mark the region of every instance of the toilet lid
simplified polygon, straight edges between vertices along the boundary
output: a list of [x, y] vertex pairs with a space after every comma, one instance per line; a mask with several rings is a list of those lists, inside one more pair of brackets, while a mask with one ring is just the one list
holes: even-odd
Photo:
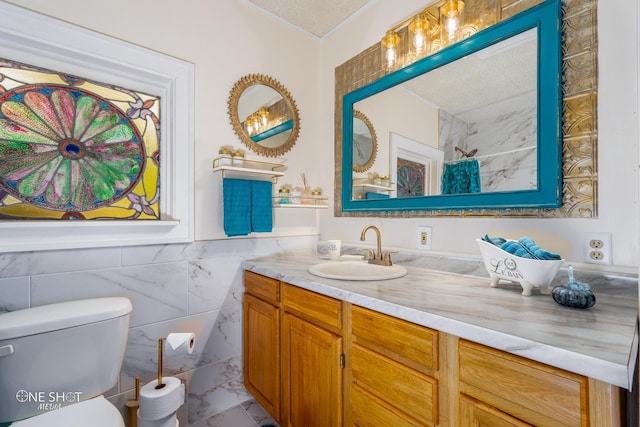
[[119, 411], [101, 395], [100, 396], [78, 403], [74, 404], [33, 417], [16, 422], [10, 425], [13, 427], [50, 427], [54, 426], [75, 427], [124, 427], [125, 425], [121, 415]]

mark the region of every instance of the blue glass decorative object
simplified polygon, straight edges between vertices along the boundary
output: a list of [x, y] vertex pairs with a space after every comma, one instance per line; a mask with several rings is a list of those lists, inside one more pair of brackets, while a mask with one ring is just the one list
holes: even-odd
[[569, 280], [565, 285], [555, 287], [552, 291], [552, 295], [555, 302], [564, 306], [575, 308], [580, 308], [584, 309], [589, 308], [595, 305], [596, 299], [588, 284], [576, 281], [573, 274], [573, 266], [568, 267]]

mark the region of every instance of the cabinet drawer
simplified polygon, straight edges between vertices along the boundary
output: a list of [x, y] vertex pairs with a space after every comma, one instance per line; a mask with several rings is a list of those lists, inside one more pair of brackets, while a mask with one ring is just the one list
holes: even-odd
[[354, 344], [351, 353], [353, 383], [388, 403], [403, 413], [421, 422], [417, 425], [431, 425], [437, 423], [437, 410], [438, 406], [437, 391], [437, 381], [417, 371], [374, 352], [364, 347]]
[[352, 426], [363, 427], [378, 427], [382, 426], [405, 427], [414, 427], [419, 425], [397, 413], [384, 402], [378, 398], [368, 393], [364, 390], [356, 385], [352, 385], [351, 394], [351, 420]]
[[338, 329], [342, 329], [342, 306], [341, 301], [285, 283], [283, 286], [283, 301], [285, 308], [306, 316], [308, 320], [315, 322], [319, 322], [320, 324]]
[[385, 349], [395, 354], [425, 366], [430, 369], [438, 370], [438, 332], [434, 330], [361, 307], [353, 306], [352, 311], [352, 329], [358, 343], [365, 345], [370, 344], [377, 346], [376, 350]]
[[588, 426], [588, 379], [584, 377], [523, 358], [467, 341], [459, 340], [459, 365], [460, 391], [528, 423], [538, 426]]
[[274, 304], [274, 305], [278, 305], [280, 298], [280, 283], [278, 280], [257, 274], [250, 271], [244, 271], [244, 281], [245, 291], [257, 297]]

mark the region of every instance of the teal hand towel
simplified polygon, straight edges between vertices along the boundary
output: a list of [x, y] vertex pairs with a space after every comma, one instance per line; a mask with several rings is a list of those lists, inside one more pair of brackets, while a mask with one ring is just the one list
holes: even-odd
[[476, 193], [481, 192], [481, 180], [478, 160], [474, 159], [445, 165], [442, 177], [441, 188], [442, 194], [455, 194]]
[[492, 238], [485, 234], [485, 236], [481, 239], [492, 244], [500, 248], [506, 241], [506, 239], [499, 237]]
[[257, 232], [272, 232], [272, 183], [268, 181], [251, 181], [251, 230]]
[[559, 260], [563, 258], [558, 254], [552, 253], [541, 248], [530, 238], [526, 237], [522, 237], [517, 241], [507, 241], [500, 246], [501, 249], [516, 256], [524, 258], [542, 260]]
[[532, 254], [534, 258], [542, 260], [559, 260], [563, 258], [558, 254], [552, 253], [539, 247], [531, 238], [526, 237], [522, 237], [518, 240], [528, 252]]
[[370, 192], [366, 192], [365, 194], [365, 198], [368, 199], [388, 199], [389, 197], [389, 195], [381, 193]]
[[224, 220], [224, 230], [226, 235], [230, 237], [235, 236], [248, 235], [251, 231], [251, 181], [247, 180], [230, 178], [223, 178], [223, 198]]

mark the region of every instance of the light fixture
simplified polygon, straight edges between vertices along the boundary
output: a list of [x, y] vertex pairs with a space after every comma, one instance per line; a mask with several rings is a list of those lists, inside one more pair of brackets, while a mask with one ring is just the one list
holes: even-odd
[[256, 134], [259, 133], [261, 126], [261, 122], [260, 117], [258, 113], [254, 113], [252, 114], [246, 118], [244, 123], [248, 134], [251, 136]]
[[248, 116], [243, 123], [247, 132], [249, 135], [253, 135], [254, 133], [252, 117], [250, 116]]
[[397, 49], [400, 42], [400, 38], [397, 33], [393, 30], [389, 30], [381, 40], [382, 52], [384, 64], [384, 68], [386, 72], [394, 70], [397, 64], [397, 59], [398, 54]]
[[445, 47], [460, 41], [496, 23], [501, 19], [500, 0], [481, 0], [470, 2], [467, 7], [464, 0], [439, 0], [430, 6], [390, 28], [381, 40], [382, 59], [381, 61], [382, 71], [386, 74], [409, 65], [418, 60], [435, 53]]
[[257, 114], [259, 115], [261, 123], [262, 128], [265, 129], [267, 128], [269, 116], [269, 112], [267, 108], [263, 107], [258, 110]]
[[426, 13], [419, 13], [413, 17], [409, 24], [408, 29], [411, 37], [410, 54], [416, 59], [426, 56], [429, 52], [429, 33], [430, 23], [427, 17]]
[[441, 40], [443, 47], [461, 40], [462, 14], [465, 4], [463, 0], [448, 0], [445, 4], [440, 7]]
[[256, 133], [259, 133], [261, 130], [261, 123], [260, 116], [257, 112], [252, 115], [253, 127]]

